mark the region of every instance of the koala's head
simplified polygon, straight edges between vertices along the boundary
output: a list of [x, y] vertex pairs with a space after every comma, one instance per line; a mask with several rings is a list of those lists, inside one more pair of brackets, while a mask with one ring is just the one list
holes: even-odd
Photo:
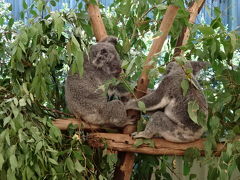
[[[196, 76], [200, 70], [206, 68], [209, 64], [208, 62], [196, 61], [187, 61], [184, 65], [185, 68], [188, 69], [192, 69], [192, 72], [194, 76]], [[183, 68], [175, 61], [173, 61], [169, 63], [168, 64], [166, 68], [166, 72], [167, 74], [172, 73], [184, 73]]]
[[116, 50], [115, 47], [117, 40], [115, 37], [108, 37], [99, 42], [95, 45], [91, 46], [89, 55], [92, 65], [97, 68], [102, 70], [106, 73], [115, 77], [119, 77], [120, 74], [122, 70], [121, 67], [121, 63], [119, 55]]

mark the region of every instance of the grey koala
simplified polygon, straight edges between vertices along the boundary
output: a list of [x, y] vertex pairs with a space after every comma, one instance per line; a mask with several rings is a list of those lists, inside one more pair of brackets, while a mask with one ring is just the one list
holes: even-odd
[[[136, 132], [131, 135], [135, 138], [152, 138], [153, 136], [162, 137], [169, 141], [176, 142], [190, 142], [200, 138], [203, 133], [203, 128], [191, 120], [188, 114], [188, 102], [195, 100], [198, 104], [200, 109], [204, 114], [207, 120], [208, 112], [208, 105], [200, 86], [195, 78], [196, 75], [200, 70], [208, 65], [206, 62], [189, 61], [185, 63], [184, 68], [177, 63], [173, 61], [167, 65], [167, 70], [166, 74], [156, 90], [150, 94], [147, 95], [137, 100], [133, 100], [128, 102], [125, 109], [132, 109], [139, 110], [138, 105], [137, 106], [138, 101], [142, 101], [145, 105], [148, 112], [153, 112], [148, 123], [147, 124], [145, 130], [141, 132]], [[182, 80], [187, 78], [184, 71], [184, 69], [192, 68], [192, 83], [189, 83], [189, 87], [186, 95], [184, 97], [181, 85]]]
[[78, 74], [71, 75], [71, 73], [68, 75], [65, 86], [65, 97], [67, 105], [69, 109], [77, 118], [81, 118], [85, 121], [92, 124], [98, 125], [102, 125], [106, 127], [123, 127], [126, 125], [135, 123], [133, 119], [128, 118], [124, 104], [119, 100], [107, 101], [107, 97], [104, 93], [99, 87], [101, 86], [108, 80], [119, 77], [121, 71], [121, 67], [119, 55], [116, 50], [115, 47], [117, 40], [115, 37], [107, 37], [107, 38], [94, 45], [91, 46], [89, 54], [89, 57], [85, 56], [84, 63], [84, 73], [82, 77]]

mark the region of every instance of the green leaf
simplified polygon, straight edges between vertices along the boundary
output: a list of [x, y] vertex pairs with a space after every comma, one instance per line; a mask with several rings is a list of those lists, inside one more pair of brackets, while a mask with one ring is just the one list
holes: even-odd
[[10, 4], [10, 6], [8, 8], [9, 11], [12, 11], [12, 4]]
[[28, 7], [28, 6], [25, 0], [23, 0], [22, 3], [24, 9], [27, 9]]
[[154, 148], [155, 146], [154, 141], [151, 139], [143, 139], [143, 143], [149, 145], [149, 147], [150, 147]]
[[229, 157], [233, 156], [232, 155], [233, 144], [232, 143], [228, 143], [227, 145], [227, 149], [226, 152]]
[[0, 17], [0, 25], [3, 25], [4, 23], [4, 18], [2, 17]]
[[10, 180], [16, 180], [15, 174], [16, 173], [12, 171], [10, 167], [7, 171], [7, 179]]
[[200, 157], [200, 151], [196, 148], [188, 148], [184, 153], [184, 170], [183, 168], [184, 172], [184, 175], [188, 175], [193, 164], [194, 159], [196, 159]]
[[218, 179], [219, 173], [218, 169], [216, 168], [212, 168], [214, 167], [210, 166], [208, 172], [207, 180], [208, 179], [209, 180]]
[[239, 171], [240, 171], [240, 156], [236, 159], [236, 163]]
[[73, 162], [71, 158], [69, 156], [66, 160], [66, 165], [68, 169], [71, 173], [74, 173], [74, 169], [75, 170]]
[[6, 129], [5, 134], [5, 139], [8, 145], [10, 146], [11, 145], [9, 133], [9, 129]]
[[81, 172], [86, 170], [85, 167], [84, 167], [80, 164], [78, 160], [75, 162], [75, 168], [80, 174]]
[[14, 19], [12, 18], [11, 18], [8, 23], [8, 27], [11, 28], [14, 23]]
[[53, 16], [54, 22], [54, 29], [57, 33], [58, 34], [58, 38], [59, 40], [64, 29], [64, 23], [59, 13], [55, 13]]
[[146, 113], [146, 108], [145, 104], [141, 101], [138, 101], [138, 104], [139, 110], [145, 113]]
[[9, 117], [5, 117], [4, 120], [3, 126], [5, 127], [10, 121], [11, 120], [11, 116], [7, 116]]
[[166, 69], [162, 67], [158, 67], [158, 72], [161, 74], [165, 74], [166, 73]]
[[77, 40], [73, 34], [72, 38], [72, 42], [75, 46], [77, 51], [78, 50], [80, 49], [80, 45], [78, 41]]
[[189, 88], [189, 83], [187, 79], [183, 79], [181, 83], [181, 86], [183, 90], [183, 96], [185, 96], [186, 95]]
[[40, 151], [43, 145], [43, 142], [41, 141], [39, 141], [36, 146], [35, 153], [35, 154], [39, 152], [39, 149]]
[[216, 134], [219, 129], [218, 130], [220, 123], [220, 119], [216, 116], [212, 116], [210, 120], [209, 119], [209, 124], [214, 135]]
[[206, 36], [213, 35], [214, 33], [214, 31], [212, 27], [209, 27], [205, 25], [203, 26], [199, 26], [199, 28], [200, 32], [204, 34]]
[[26, 102], [24, 98], [23, 98], [19, 100], [19, 105], [22, 106], [26, 106]]
[[134, 59], [130, 61], [129, 66], [128, 64], [125, 74], [126, 72], [126, 75], [130, 74], [131, 71], [133, 66], [135, 63], [135, 59], [136, 61], [135, 57]]
[[51, 158], [48, 158], [48, 161], [53, 164], [56, 165], [58, 165], [58, 162], [55, 160]]
[[55, 7], [56, 6], [56, 2], [53, 0], [51, 0], [50, 3], [51, 5]]
[[197, 111], [199, 110], [199, 106], [196, 101], [189, 101], [188, 104], [188, 112], [189, 116], [193, 121], [194, 122], [197, 124], [198, 124], [197, 117]]
[[144, 143], [143, 139], [136, 139], [133, 145], [134, 147], [138, 147], [142, 145], [143, 143], [144, 145]]
[[0, 154], [0, 172], [2, 169], [2, 167], [4, 163], [4, 158], [1, 152]]
[[17, 159], [15, 155], [16, 154], [12, 154], [9, 159], [11, 168], [14, 173], [15, 170], [18, 166]]
[[231, 39], [231, 44], [234, 51], [236, 49], [237, 39], [236, 34], [234, 32], [230, 32], [229, 35]]
[[16, 53], [16, 59], [19, 61], [21, 61], [22, 57], [22, 51], [21, 47], [18, 47]]
[[240, 118], [240, 109], [237, 109], [235, 112], [234, 120], [235, 122], [239, 120], [238, 119]]
[[81, 77], [83, 75], [84, 69], [83, 65], [84, 61], [83, 52], [80, 50], [75, 52], [76, 62], [78, 70], [78, 71]]
[[118, 158], [117, 160], [117, 155], [112, 153], [108, 153], [107, 156], [107, 163], [108, 163], [110, 167], [114, 167], [114, 165], [116, 165]]

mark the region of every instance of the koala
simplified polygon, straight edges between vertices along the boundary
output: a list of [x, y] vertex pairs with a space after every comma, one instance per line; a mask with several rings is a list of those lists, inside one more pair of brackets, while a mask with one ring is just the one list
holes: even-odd
[[[130, 109], [139, 110], [137, 103], [141, 101], [145, 104], [147, 112], [153, 112], [148, 123], [147, 124], [145, 130], [141, 132], [136, 132], [132, 134], [133, 138], [143, 138], [162, 137], [169, 141], [182, 143], [185, 142], [190, 142], [198, 139], [202, 136], [203, 132], [203, 128], [191, 120], [188, 114], [188, 101], [195, 101], [199, 104], [199, 109], [203, 112], [207, 120], [208, 112], [208, 105], [203, 93], [195, 77], [200, 70], [208, 65], [206, 62], [189, 61], [185, 63], [184, 67], [180, 66], [178, 63], [173, 61], [168, 64], [166, 68], [166, 74], [156, 90], [149, 94], [139, 99], [130, 101], [126, 105], [126, 109]], [[192, 68], [192, 83], [189, 82], [189, 87], [185, 96], [184, 95], [181, 87], [181, 83], [186, 77], [184, 69]]]
[[103, 91], [99, 87], [103, 85], [107, 81], [113, 78], [118, 78], [122, 70], [121, 67], [120, 58], [115, 48], [117, 41], [116, 37], [108, 37], [96, 44], [91, 46], [88, 56], [84, 56], [84, 73], [82, 77], [78, 74], [73, 74], [69, 73], [65, 85], [65, 97], [68, 108], [77, 118], [81, 118], [85, 121], [91, 124], [100, 125], [106, 127], [123, 127], [130, 124], [134, 124], [134, 120], [128, 118], [124, 104], [120, 100], [116, 100], [108, 101], [106, 96]]

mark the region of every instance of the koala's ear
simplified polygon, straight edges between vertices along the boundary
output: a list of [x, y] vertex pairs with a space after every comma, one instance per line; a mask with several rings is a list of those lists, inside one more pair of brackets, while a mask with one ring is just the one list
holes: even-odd
[[110, 43], [115, 46], [117, 43], [117, 38], [113, 36], [109, 36], [100, 41], [101, 42], [105, 42]]
[[193, 71], [193, 75], [195, 75], [202, 69], [207, 68], [210, 64], [211, 63], [200, 61], [190, 61]]
[[92, 62], [95, 67], [101, 68], [104, 64], [107, 59], [108, 55], [108, 51], [106, 47], [94, 46], [93, 47], [96, 53], [95, 54], [93, 58]]

